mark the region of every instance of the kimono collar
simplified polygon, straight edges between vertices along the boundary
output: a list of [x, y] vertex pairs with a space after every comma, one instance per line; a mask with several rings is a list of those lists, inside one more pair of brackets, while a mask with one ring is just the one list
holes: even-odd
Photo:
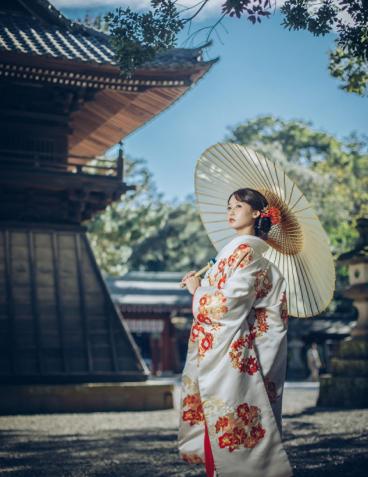
[[238, 245], [242, 243], [247, 243], [258, 253], [262, 255], [270, 246], [264, 240], [257, 236], [253, 235], [245, 234], [237, 235], [223, 248], [231, 250]]

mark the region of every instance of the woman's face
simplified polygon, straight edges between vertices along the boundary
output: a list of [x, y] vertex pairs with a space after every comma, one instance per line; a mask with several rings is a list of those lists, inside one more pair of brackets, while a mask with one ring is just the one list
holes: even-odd
[[246, 228], [252, 227], [256, 218], [261, 213], [258, 211], [253, 209], [248, 203], [242, 202], [236, 199], [235, 196], [232, 196], [228, 204], [227, 209], [227, 218], [230, 226], [237, 231]]

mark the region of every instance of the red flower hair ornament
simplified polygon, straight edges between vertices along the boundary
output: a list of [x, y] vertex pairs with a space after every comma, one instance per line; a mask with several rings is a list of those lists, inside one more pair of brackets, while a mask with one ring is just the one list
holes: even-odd
[[271, 220], [272, 225], [279, 224], [281, 221], [281, 213], [279, 209], [275, 207], [270, 207], [266, 206], [268, 207], [264, 207], [261, 211], [260, 217], [269, 217]]

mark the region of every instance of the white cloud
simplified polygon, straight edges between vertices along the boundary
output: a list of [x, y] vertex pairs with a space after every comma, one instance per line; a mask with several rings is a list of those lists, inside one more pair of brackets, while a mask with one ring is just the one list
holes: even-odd
[[[109, 7], [113, 8], [120, 7], [124, 8], [129, 7], [133, 10], [143, 10], [151, 7], [150, 0], [51, 0], [51, 3], [57, 8], [82, 9], [90, 10], [94, 8]], [[203, 10], [196, 16], [195, 20], [202, 20], [214, 15], [220, 16], [221, 12], [221, 6], [225, 0], [210, 0]], [[200, 0], [179, 0], [177, 3], [178, 9], [181, 10], [192, 7], [194, 8], [183, 11], [183, 16], [189, 16], [195, 13], [195, 12], [199, 7], [194, 7]]]
[[125, 7], [129, 6], [134, 9], [143, 8], [149, 5], [149, 0], [51, 0], [51, 3], [57, 8], [83, 9], [84, 8], [88, 9], [98, 7], [119, 7], [117, 6]]
[[[150, 7], [150, 0], [52, 0], [53, 5], [59, 8], [63, 7], [74, 8], [83, 8], [117, 6], [123, 6], [121, 7], [129, 6], [133, 9], [137, 9]], [[218, 9], [221, 4], [224, 3], [224, 0], [211, 0], [206, 7], [207, 10], [213, 10]], [[186, 7], [190, 7], [198, 3], [198, 0], [181, 0], [176, 4], [181, 8]]]
[[[141, 10], [150, 6], [150, 0], [51, 0], [51, 2], [56, 8], [83, 9], [90, 10], [94, 8], [109, 7], [112, 9], [118, 7], [130, 7], [135, 10]], [[221, 8], [225, 1], [226, 0], [210, 0], [206, 6], [196, 18], [196, 20], [203, 20], [214, 15], [219, 16], [221, 13]], [[178, 0], [178, 8], [188, 8], [198, 4], [199, 0]], [[352, 23], [351, 19], [346, 12], [340, 12], [339, 17], [346, 23]], [[286, 0], [276, 0], [276, 8], [280, 8], [284, 4]], [[193, 8], [184, 13], [189, 16], [197, 10]], [[315, 4], [313, 8], [317, 8], [319, 4]]]
[[133, 5], [134, 4], [149, 3], [145, 0], [140, 1], [135, 0], [131, 1], [127, 0], [51, 0], [51, 3], [57, 8], [81, 8], [96, 7], [100, 7], [114, 5], [126, 5], [130, 4]]
[[[51, 0], [51, 3], [57, 8], [84, 9], [89, 10], [94, 8], [103, 7], [111, 7], [111, 9], [118, 7], [126, 8], [128, 6], [134, 10], [142, 10], [150, 7], [150, 0]], [[221, 16], [221, 8], [225, 0], [210, 0], [207, 4], [195, 19], [196, 20], [203, 20], [211, 16]], [[178, 0], [177, 5], [179, 9], [181, 9], [193, 7], [193, 8], [184, 12], [186, 17], [191, 15], [199, 8], [194, 6], [201, 0]], [[340, 11], [338, 17], [345, 23], [352, 24], [351, 17], [346, 12]], [[276, 0], [276, 8], [282, 7], [286, 0]], [[311, 7], [311, 10], [318, 8], [319, 4], [317, 3]], [[337, 0], [333, 1], [337, 4]]]
[[[150, 8], [150, 0], [51, 0], [53, 5], [58, 8], [84, 8], [89, 9], [97, 7], [129, 7], [135, 10]], [[196, 20], [202, 20], [207, 17], [215, 14], [219, 16], [221, 15], [221, 6], [224, 4], [225, 0], [210, 0], [196, 18]], [[194, 13], [199, 7], [195, 7], [199, 2], [199, 0], [178, 0], [177, 5], [180, 10], [186, 8], [194, 7], [185, 11], [185, 15], [189, 16]], [[279, 6], [284, 3], [285, 0], [276, 0], [276, 5]]]

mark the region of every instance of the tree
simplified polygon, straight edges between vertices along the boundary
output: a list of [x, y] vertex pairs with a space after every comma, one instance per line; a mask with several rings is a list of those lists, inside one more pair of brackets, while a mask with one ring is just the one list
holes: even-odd
[[83, 18], [77, 18], [77, 21], [88, 27], [104, 33], [107, 33], [109, 28], [108, 25], [105, 20], [103, 15], [99, 14], [95, 16], [93, 16], [88, 13], [86, 13]]
[[[341, 81], [341, 89], [361, 95], [367, 94], [368, 73], [368, 0], [286, 0], [281, 7], [283, 17], [282, 26], [291, 30], [307, 30], [317, 37], [332, 32], [336, 33], [335, 50], [330, 53], [329, 73]], [[178, 34], [187, 25], [191, 28], [192, 22], [208, 4], [211, 0], [200, 0], [191, 7], [178, 8], [179, 0], [151, 0], [151, 10], [142, 13], [134, 12], [129, 8], [119, 8], [107, 14], [105, 20], [109, 28], [111, 43], [116, 53], [123, 75], [131, 76], [136, 68], [145, 62], [153, 59], [156, 53], [175, 46]], [[187, 39], [193, 39], [198, 33], [207, 31], [207, 41], [215, 33], [225, 17], [245, 18], [254, 24], [260, 23], [262, 18], [269, 18], [276, 7], [277, 0], [223, 0], [221, 15], [215, 23], [195, 31]]]
[[105, 20], [109, 27], [111, 44], [116, 54], [123, 76], [131, 76], [135, 69], [145, 62], [154, 58], [155, 53], [175, 46], [177, 33], [183, 28], [183, 22], [179, 17], [175, 0], [151, 0], [152, 10], [145, 13], [140, 13], [132, 11], [129, 7], [125, 9], [117, 8], [114, 13], [110, 12], [105, 16]]
[[[352, 248], [357, 237], [355, 226], [357, 218], [368, 214], [368, 139], [353, 133], [342, 141], [329, 134], [313, 129], [311, 124], [303, 121], [287, 121], [269, 116], [261, 116], [231, 128], [224, 140], [246, 144], [278, 161], [303, 192], [316, 211], [330, 239], [332, 251], [335, 257]], [[148, 170], [143, 159], [126, 160], [127, 183], [137, 184], [137, 190], [128, 192], [121, 201], [110, 206], [89, 223], [89, 235], [99, 264], [104, 273], [111, 275], [120, 275], [130, 270], [163, 271], [185, 271], [202, 267], [216, 252], [209, 240], [202, 224], [192, 196], [181, 202], [166, 202], [156, 188], [152, 175]], [[346, 278], [346, 268], [338, 268], [338, 276], [342, 283]]]
[[206, 233], [195, 206], [193, 197], [189, 196], [186, 200], [181, 203], [173, 204], [163, 204], [163, 207], [167, 212], [166, 220], [153, 236], [139, 243], [135, 248], [135, 252], [130, 263], [130, 267], [134, 270], [169, 271], [186, 271], [201, 268], [207, 263], [209, 259], [217, 254]]
[[112, 275], [120, 275], [128, 271], [128, 265], [134, 251], [134, 245], [150, 237], [166, 220], [166, 212], [161, 207], [161, 195], [158, 193], [151, 174], [147, 168], [143, 159], [135, 159], [125, 158], [125, 174], [127, 184], [136, 184], [136, 190], [127, 191], [120, 202], [115, 202], [104, 211], [96, 215], [88, 224], [88, 235], [98, 263], [104, 273]]
[[158, 193], [151, 173], [146, 166], [146, 162], [142, 159], [126, 159], [125, 161], [125, 173], [127, 184], [137, 184], [137, 189], [126, 193], [120, 201], [111, 205], [88, 223], [88, 235], [98, 263], [104, 274], [118, 276], [132, 270], [159, 271], [184, 271], [200, 268], [214, 255], [215, 251], [208, 238], [194, 204], [194, 199], [191, 195], [182, 203], [163, 201], [162, 194]]
[[[357, 233], [355, 228], [357, 217], [368, 215], [368, 138], [353, 133], [342, 141], [325, 132], [313, 130], [311, 123], [300, 121], [287, 121], [269, 116], [261, 116], [231, 128], [226, 140], [248, 145], [276, 160], [281, 164], [290, 178], [294, 180], [318, 214], [331, 242], [332, 252], [336, 257], [354, 246]], [[346, 271], [344, 267], [338, 269], [340, 281], [345, 281]]]
[[341, 88], [347, 91], [363, 95], [367, 93], [368, 75], [368, 0], [322, 0], [318, 2], [314, 0], [287, 0], [281, 8], [284, 18], [282, 25], [287, 28], [295, 30], [304, 29], [316, 36], [324, 35], [331, 32], [335, 32], [337, 36], [335, 41], [336, 49], [330, 53], [330, 61], [329, 70], [332, 75], [342, 81]]

